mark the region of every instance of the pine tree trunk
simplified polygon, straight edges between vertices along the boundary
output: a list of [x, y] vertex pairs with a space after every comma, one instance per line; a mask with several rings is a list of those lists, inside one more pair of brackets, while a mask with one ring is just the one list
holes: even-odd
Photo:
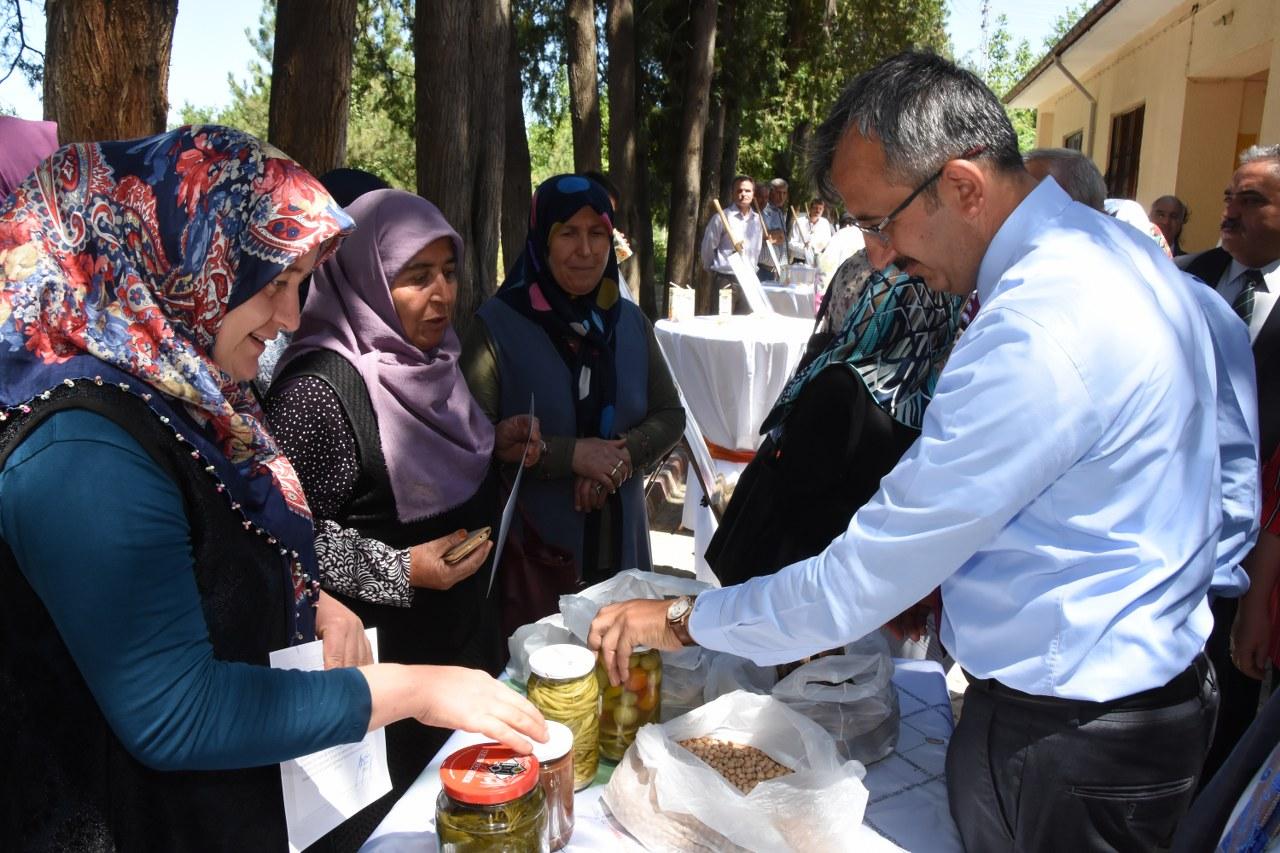
[[495, 285], [505, 139], [505, 111], [502, 86], [493, 87], [492, 80], [505, 80], [506, 50], [493, 53], [493, 44], [506, 45], [510, 23], [510, 0], [418, 0], [414, 29], [418, 193], [437, 205], [465, 243], [458, 274], [458, 296], [452, 323], [462, 336], [481, 302], [491, 293]]
[[[469, 320], [482, 301], [492, 294], [500, 282], [498, 264], [503, 203], [507, 119], [502, 81], [506, 80], [506, 54], [493, 46], [509, 44], [511, 36], [510, 0], [487, 0], [472, 4], [475, 16], [471, 32], [472, 72], [465, 79], [471, 87], [471, 123], [473, 134], [471, 171], [462, 175], [472, 183], [473, 201], [470, 239], [474, 244], [475, 269], [471, 278], [472, 288], [468, 295], [475, 300], [469, 304], [460, 300], [454, 317]], [[482, 74], [473, 70], [488, 67], [488, 73]]]
[[504, 174], [501, 234], [503, 274], [509, 271], [523, 251], [527, 235], [530, 203], [532, 195], [530, 154], [523, 105], [523, 87], [520, 72], [516, 28], [512, 26], [510, 34], [506, 73], [505, 112], [506, 117], [505, 142], [506, 156]]
[[163, 132], [167, 125], [167, 87], [177, 0], [47, 0], [44, 78], [44, 119], [58, 122], [61, 143], [127, 139]]
[[637, 175], [634, 200], [635, 209], [634, 244], [638, 246], [638, 295], [641, 309], [652, 321], [665, 316], [665, 286], [656, 280], [653, 220], [649, 194], [647, 145], [648, 139], [644, 126], [640, 124], [637, 136]]
[[688, 63], [683, 105], [681, 136], [683, 148], [677, 161], [672, 186], [665, 281], [690, 284], [696, 258], [698, 213], [703, 140], [708, 116], [708, 105], [713, 66], [716, 31], [716, 0], [696, 0], [693, 4], [693, 36]]
[[356, 34], [356, 0], [277, 0], [269, 111], [269, 140], [315, 175], [321, 175], [344, 164], [349, 116], [353, 50]]
[[[713, 200], [720, 197], [717, 195], [720, 184], [721, 162], [725, 124], [725, 97], [722, 92], [714, 101], [705, 131], [703, 146], [699, 210], [694, 229], [695, 239], [699, 238], [709, 219], [716, 215]], [[694, 262], [695, 304], [698, 311], [706, 314], [715, 313], [718, 299], [712, 274], [699, 263]]]
[[735, 91], [726, 95], [725, 110], [726, 114], [720, 173], [720, 198], [730, 197], [732, 179], [738, 172], [738, 161], [741, 133], [741, 100]]
[[[638, 253], [652, 253], [651, 245], [641, 245], [634, 239], [639, 175], [637, 168], [637, 86], [636, 33], [632, 0], [608, 0], [606, 27], [609, 61], [607, 74], [610, 111], [609, 144], [610, 177], [620, 191], [619, 209], [615, 211], [615, 221], [619, 229], [632, 237], [632, 248]], [[641, 265], [638, 257], [623, 269], [629, 285], [638, 296], [649, 290], [640, 274]]]
[[601, 123], [597, 82], [597, 60], [594, 0], [565, 0], [565, 37], [567, 52], [571, 119], [574, 150], [574, 167], [577, 172], [601, 169]]

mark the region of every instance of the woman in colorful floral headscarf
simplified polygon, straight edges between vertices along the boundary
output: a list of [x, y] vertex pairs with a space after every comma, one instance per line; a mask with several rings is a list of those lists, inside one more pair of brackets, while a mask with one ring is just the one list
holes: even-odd
[[463, 344], [463, 369], [475, 398], [493, 421], [529, 411], [532, 397], [548, 449], [521, 486], [521, 504], [542, 537], [574, 554], [582, 581], [592, 583], [627, 568], [651, 568], [642, 484], [631, 475], [661, 458], [681, 436], [684, 412], [649, 323], [637, 307], [619, 296], [617, 266], [612, 247], [612, 205], [604, 189], [580, 175], [561, 175], [546, 180], [533, 195], [526, 246], [498, 293], [483, 305]]
[[768, 437], [742, 475], [707, 552], [708, 563], [726, 586], [771, 572], [820, 552], [841, 531], [919, 434], [925, 409], [956, 334], [959, 310], [956, 298], [931, 291], [920, 281], [890, 268], [881, 273], [868, 265], [861, 250], [843, 264], [834, 278], [827, 298], [843, 300], [846, 313], [831, 318], [836, 333], [821, 351], [797, 370], [760, 428]]
[[[297, 285], [351, 224], [312, 177], [285, 156], [240, 132], [218, 127], [193, 127], [134, 141], [67, 146], [42, 163], [0, 210], [0, 591], [0, 678], [7, 687], [0, 720], [12, 780], [0, 834], [15, 849], [54, 846], [178, 849], [252, 849], [285, 845], [278, 773], [270, 764], [363, 737], [367, 731], [408, 715], [446, 725], [482, 724], [494, 735], [527, 747], [514, 729], [541, 734], [538, 713], [481, 673], [374, 665], [306, 672], [266, 669], [268, 651], [323, 634], [330, 665], [368, 660], [358, 623], [341, 606], [315, 602], [313, 529], [294, 471], [264, 428], [259, 408], [247, 390], [266, 340], [297, 324]], [[462, 707], [457, 695], [483, 695], [483, 711]]]

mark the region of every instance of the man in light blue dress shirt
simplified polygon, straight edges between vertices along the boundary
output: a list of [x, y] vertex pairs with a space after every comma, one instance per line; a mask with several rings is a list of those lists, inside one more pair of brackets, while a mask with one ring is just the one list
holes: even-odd
[[1216, 713], [1217, 691], [1202, 649], [1213, 623], [1206, 597], [1214, 576], [1224, 511], [1214, 344], [1204, 313], [1178, 270], [1150, 240], [1136, 239], [1120, 224], [1071, 200], [1050, 178], [1038, 184], [1026, 171], [1000, 101], [973, 75], [936, 56], [909, 53], [887, 60], [849, 85], [815, 138], [816, 179], [828, 194], [839, 194], [864, 231], [871, 261], [921, 276], [934, 289], [979, 296], [981, 307], [942, 372], [919, 438], [843, 533], [822, 554], [746, 584], [701, 594], [689, 615], [665, 602], [633, 601], [602, 608], [589, 634], [617, 680], [635, 643], [675, 649], [684, 640], [774, 665], [842, 645], [881, 626], [942, 585], [942, 641], [972, 679], [946, 763], [951, 810], [969, 850], [1147, 850], [1167, 845], [1192, 796]]

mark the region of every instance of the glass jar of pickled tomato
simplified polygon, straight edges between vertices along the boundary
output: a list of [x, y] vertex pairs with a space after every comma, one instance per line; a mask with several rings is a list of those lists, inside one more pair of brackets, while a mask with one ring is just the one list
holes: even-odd
[[638, 648], [629, 657], [627, 679], [621, 685], [611, 686], [602, 658], [597, 658], [596, 673], [602, 694], [598, 740], [600, 756], [615, 761], [619, 761], [634, 739], [639, 728], [648, 723], [658, 721], [661, 708], [662, 659], [659, 650]]

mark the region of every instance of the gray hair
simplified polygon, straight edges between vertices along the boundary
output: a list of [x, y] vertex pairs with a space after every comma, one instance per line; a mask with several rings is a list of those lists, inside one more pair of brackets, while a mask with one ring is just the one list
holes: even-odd
[[[981, 149], [970, 158], [989, 161], [1002, 171], [1022, 171], [1023, 165], [1015, 133], [1000, 101], [976, 75], [933, 53], [905, 52], [886, 60], [852, 81], [840, 95], [829, 116], [815, 134], [809, 153], [812, 182], [830, 199], [841, 198], [831, 179], [835, 152], [847, 132], [854, 128], [865, 138], [875, 138], [883, 148], [887, 178], [903, 185], [920, 185], [947, 160]], [[928, 195], [936, 199], [936, 187], [929, 187]]]
[[1239, 155], [1239, 165], [1242, 166], [1264, 160], [1272, 160], [1274, 166], [1280, 166], [1280, 144], [1260, 145], [1255, 144], [1244, 151]]
[[1055, 180], [1072, 199], [1101, 212], [1105, 212], [1104, 207], [1107, 191], [1103, 177], [1091, 159], [1079, 151], [1065, 148], [1041, 148], [1027, 152], [1024, 156], [1024, 162], [1042, 162]]
[[769, 182], [770, 188], [777, 189], [787, 189], [789, 185], [785, 179], [778, 177], [776, 177]]

